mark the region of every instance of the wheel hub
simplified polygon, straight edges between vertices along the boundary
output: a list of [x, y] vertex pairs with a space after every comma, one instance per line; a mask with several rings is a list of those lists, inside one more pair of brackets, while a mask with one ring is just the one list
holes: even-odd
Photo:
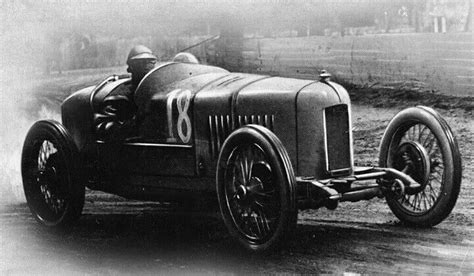
[[419, 143], [415, 141], [409, 141], [401, 144], [398, 148], [396, 152], [396, 157], [394, 161], [394, 167], [399, 170], [411, 176], [414, 180], [418, 182], [421, 186], [416, 192], [423, 190], [427, 184], [429, 180], [430, 171], [430, 167], [429, 156], [425, 148]]
[[245, 200], [247, 196], [247, 188], [243, 185], [241, 185], [237, 187], [236, 198], [241, 201]]
[[236, 196], [237, 199], [241, 201], [245, 201], [252, 198], [250, 197], [257, 192], [258, 192], [258, 190], [262, 188], [262, 184], [261, 180], [257, 177], [252, 177], [249, 181], [247, 186], [245, 185], [241, 185], [237, 187]]

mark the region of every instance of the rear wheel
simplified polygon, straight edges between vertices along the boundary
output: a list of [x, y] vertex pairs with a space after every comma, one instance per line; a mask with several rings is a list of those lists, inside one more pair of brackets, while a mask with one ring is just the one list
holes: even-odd
[[52, 227], [62, 227], [67, 226], [79, 218], [83, 208], [85, 191], [81, 178], [78, 159], [78, 150], [71, 137], [63, 126], [59, 123], [52, 121], [39, 121], [32, 126], [27, 135], [24, 143], [22, 155], [22, 172], [24, 192], [30, 209], [35, 218], [44, 225]]
[[217, 172], [217, 190], [219, 204], [224, 221], [231, 235], [246, 248], [255, 251], [264, 251], [277, 246], [281, 244], [293, 230], [296, 224], [297, 212], [295, 205], [295, 179], [292, 167], [287, 152], [277, 137], [267, 129], [259, 126], [250, 125], [242, 128], [231, 134], [224, 144], [219, 157]]
[[382, 139], [379, 162], [381, 167], [391, 167], [408, 174], [422, 186], [419, 188], [408, 192], [400, 198], [387, 196], [387, 202], [392, 211], [401, 221], [418, 226], [426, 227], [436, 225], [446, 218], [452, 210], [456, 202], [460, 190], [461, 174], [461, 160], [457, 144], [450, 128], [437, 112], [430, 108], [424, 107], [416, 107], [403, 110], [394, 117], [387, 128]]

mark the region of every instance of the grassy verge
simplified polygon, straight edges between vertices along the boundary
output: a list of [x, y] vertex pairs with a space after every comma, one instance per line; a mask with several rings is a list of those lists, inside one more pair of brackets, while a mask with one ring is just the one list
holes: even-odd
[[370, 87], [364, 86], [359, 86], [347, 83], [342, 84], [349, 91], [350, 97], [353, 103], [375, 107], [382, 107], [386, 108], [393, 107], [400, 107], [400, 108], [417, 105], [424, 105], [439, 109], [455, 111], [456, 110], [462, 113], [472, 114], [474, 109], [474, 97], [463, 97], [440, 94], [428, 91], [421, 91], [411, 87], [393, 86], [395, 87], [379, 86], [374, 86]]

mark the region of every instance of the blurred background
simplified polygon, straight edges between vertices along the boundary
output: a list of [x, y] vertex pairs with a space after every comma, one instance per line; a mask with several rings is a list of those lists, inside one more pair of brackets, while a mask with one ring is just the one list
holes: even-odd
[[[338, 77], [355, 82], [396, 81], [411, 81], [425, 82], [430, 89], [444, 90], [454, 90], [461, 94], [473, 95], [465, 91], [467, 85], [472, 90], [472, 1], [468, 0], [275, 0], [269, 1], [195, 0], [169, 0], [161, 1], [139, 0], [41, 0], [1, 0], [0, 53], [0, 68], [3, 78], [17, 74], [54, 74], [69, 70], [117, 66], [124, 65], [129, 48], [138, 43], [146, 44], [163, 60], [169, 59], [179, 51], [185, 50], [193, 53], [204, 63], [219, 65], [234, 71], [260, 72], [290, 76], [311, 77], [320, 69], [328, 69]], [[440, 64], [448, 70], [439, 70]]]

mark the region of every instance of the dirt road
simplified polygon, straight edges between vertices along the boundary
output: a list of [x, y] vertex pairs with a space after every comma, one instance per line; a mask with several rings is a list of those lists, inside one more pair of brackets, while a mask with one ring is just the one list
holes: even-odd
[[0, 268], [3, 275], [16, 274], [102, 274], [209, 273], [360, 273], [368, 274], [391, 273], [434, 273], [441, 274], [474, 272], [472, 251], [474, 244], [472, 224], [451, 219], [432, 229], [416, 229], [398, 225], [386, 208], [378, 209], [365, 203], [345, 206], [329, 214], [325, 211], [309, 211], [301, 213], [294, 238], [283, 251], [264, 256], [255, 256], [243, 251], [233, 243], [219, 220], [211, 214], [177, 214], [168, 212], [158, 205], [123, 201], [116, 203], [108, 195], [96, 194], [92, 203], [90, 193], [84, 214], [77, 226], [68, 232], [47, 231], [39, 226], [29, 213], [25, 205], [9, 205], [0, 216]]
[[[474, 179], [474, 156], [472, 146], [474, 128], [472, 114], [465, 110], [447, 109], [441, 111], [455, 132], [463, 155], [463, 180], [461, 192], [457, 205], [448, 219], [434, 228], [428, 229], [411, 228], [399, 224], [382, 199], [352, 203], [343, 203], [334, 212], [325, 209], [300, 212], [298, 224], [294, 237], [283, 250], [264, 256], [252, 255], [242, 250], [232, 242], [217, 214], [185, 214], [172, 212], [169, 207], [154, 203], [129, 201], [97, 192], [87, 192], [84, 214], [77, 225], [69, 231], [49, 231], [39, 226], [29, 213], [26, 203], [0, 203], [0, 275], [19, 274], [97, 274], [238, 273], [361, 273], [368, 274], [391, 273], [434, 273], [438, 274], [465, 273], [474, 273], [474, 189], [471, 184]], [[355, 104], [353, 110], [356, 163], [375, 163], [377, 159], [378, 143], [389, 120], [400, 108], [376, 108]]]

